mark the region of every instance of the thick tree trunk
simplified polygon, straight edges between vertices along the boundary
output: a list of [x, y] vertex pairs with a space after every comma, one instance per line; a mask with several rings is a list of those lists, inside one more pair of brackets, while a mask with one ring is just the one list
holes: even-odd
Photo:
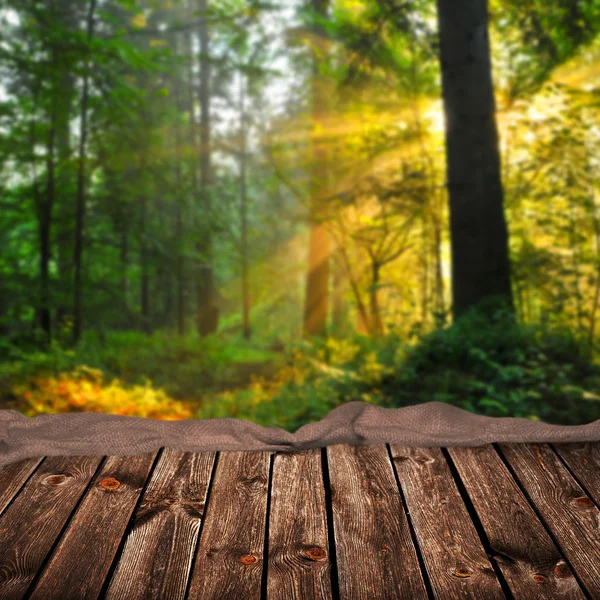
[[[85, 216], [85, 182], [86, 174], [85, 169], [88, 131], [89, 76], [90, 61], [86, 58], [86, 67], [83, 82], [80, 112], [80, 133], [78, 163], [76, 207], [74, 266], [75, 273], [74, 290], [74, 314], [73, 337], [75, 343], [80, 340], [82, 332], [82, 265]], [[94, 36], [94, 19], [97, 0], [91, 0], [87, 20], [87, 36], [88, 42]]]
[[437, 0], [440, 38], [440, 53], [446, 125], [446, 148], [451, 229], [453, 313], [456, 318], [483, 300], [493, 296], [508, 307], [513, 308], [508, 247], [508, 234], [503, 205], [503, 190], [501, 180], [498, 135], [495, 116], [495, 103], [491, 69], [487, 0]]
[[[200, 0], [198, 5], [200, 21], [199, 33], [200, 41], [200, 185], [200, 193], [206, 215], [210, 215], [211, 207], [209, 188], [211, 181], [211, 126], [210, 103], [210, 86], [211, 68], [209, 54], [209, 47], [210, 43], [207, 19], [208, 0]], [[218, 318], [219, 312], [215, 302], [214, 278], [212, 262], [212, 243], [210, 227], [205, 227], [196, 246], [200, 262], [197, 285], [197, 327], [200, 335], [204, 336], [216, 331], [218, 327]]]
[[[311, 181], [310, 239], [309, 244], [308, 272], [306, 283], [304, 318], [304, 335], [309, 336], [326, 336], [329, 305], [330, 257], [330, 236], [322, 221], [324, 210], [322, 199], [327, 175], [325, 167], [325, 154], [323, 150], [323, 142], [316, 137], [322, 135], [325, 108], [327, 100], [323, 77], [319, 71], [319, 64], [327, 52], [327, 43], [318, 33], [315, 37], [315, 45], [313, 61], [312, 89], [313, 101], [313, 161]], [[330, 0], [312, 0], [312, 8], [323, 16], [327, 15]]]

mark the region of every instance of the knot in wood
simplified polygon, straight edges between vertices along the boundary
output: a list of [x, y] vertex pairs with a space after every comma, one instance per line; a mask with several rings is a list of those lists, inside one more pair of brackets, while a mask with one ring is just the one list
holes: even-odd
[[46, 484], [51, 485], [56, 485], [56, 486], [60, 485], [66, 481], [68, 477], [66, 475], [62, 474], [56, 474], [58, 475], [53, 475], [46, 477], [45, 482]]
[[120, 486], [120, 482], [114, 478], [104, 478], [100, 483], [101, 487], [102, 487], [107, 490], [111, 491], [115, 490]]
[[472, 575], [471, 574], [469, 570], [463, 567], [458, 567], [453, 572], [454, 576], [461, 578], [468, 578]]
[[327, 556], [326, 552], [322, 548], [316, 547], [307, 550], [306, 553], [309, 558], [316, 561], [319, 560], [323, 560]]
[[255, 556], [248, 554], [250, 555], [246, 555], [241, 558], [241, 562], [248, 565], [250, 564], [254, 564], [257, 560]]
[[569, 568], [565, 562], [558, 562], [554, 569], [554, 573], [557, 578], [566, 578], [571, 576], [571, 572]]
[[589, 497], [585, 496], [580, 496], [580, 497], [573, 498], [572, 503], [578, 506], [590, 507], [593, 506], [593, 503]]
[[547, 581], [547, 577], [543, 575], [538, 573], [533, 575], [533, 580], [537, 583], [542, 584], [546, 582]]

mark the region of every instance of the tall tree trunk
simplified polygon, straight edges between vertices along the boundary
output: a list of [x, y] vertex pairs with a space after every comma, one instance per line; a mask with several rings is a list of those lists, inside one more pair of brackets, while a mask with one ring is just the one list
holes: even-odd
[[344, 325], [344, 309], [343, 296], [345, 279], [344, 276], [344, 271], [341, 265], [333, 263], [333, 280], [332, 284], [333, 288], [332, 323], [332, 325], [338, 334], [341, 333], [342, 328]]
[[141, 212], [140, 219], [140, 261], [141, 271], [140, 290], [142, 329], [146, 334], [150, 334], [151, 330], [150, 308], [149, 299], [149, 282], [150, 278], [149, 269], [149, 256], [147, 240], [147, 200], [145, 196], [141, 198], [140, 205]]
[[[176, 200], [176, 219], [175, 236], [176, 258], [176, 304], [177, 330], [179, 335], [184, 335], [186, 326], [185, 280], [184, 235], [185, 231], [184, 222], [184, 201], [181, 194]], [[182, 161], [181, 150], [183, 139], [180, 123], [178, 121], [175, 125], [175, 151], [174, 155], [175, 167], [176, 187], [180, 195], [183, 188]], [[173, 84], [175, 91], [178, 110], [183, 111], [184, 103], [182, 96], [183, 92], [183, 83], [178, 77], [174, 77]], [[186, 48], [188, 61], [192, 62], [190, 34], [186, 34]], [[190, 132], [188, 138], [191, 134], [193, 120], [193, 101], [188, 106], [190, 113]], [[172, 43], [176, 53], [178, 50], [177, 37], [175, 33], [172, 37]]]
[[380, 282], [380, 273], [381, 265], [376, 262], [372, 262], [371, 268], [372, 272], [371, 278], [372, 282], [369, 294], [370, 317], [371, 325], [370, 329], [372, 334], [381, 335], [384, 333], [384, 327], [380, 312], [379, 299], [379, 291], [378, 287]]
[[[72, 185], [73, 177], [71, 159], [72, 154], [71, 137], [71, 124], [73, 104], [76, 96], [75, 77], [71, 72], [72, 60], [68, 54], [59, 47], [60, 59], [56, 64], [59, 80], [58, 106], [56, 124], [56, 141], [57, 159], [56, 192], [57, 210], [56, 226], [58, 289], [54, 294], [55, 298], [57, 328], [67, 328], [69, 315], [72, 311], [72, 274], [73, 270], [74, 224]], [[70, 30], [77, 30], [78, 20], [72, 5], [55, 3], [56, 18], [61, 27]]]
[[[513, 309], [508, 246], [508, 234], [503, 205], [503, 190], [501, 180], [498, 135], [495, 116], [495, 103], [491, 69], [487, 0], [437, 0], [440, 41], [440, 56], [446, 124], [446, 155], [451, 227], [453, 312], [456, 319], [468, 309], [493, 296], [504, 305]], [[486, 302], [481, 308], [492, 308], [492, 304]]]
[[47, 341], [50, 342], [52, 337], [52, 325], [50, 303], [50, 285], [49, 266], [51, 255], [51, 234], [52, 216], [55, 199], [55, 149], [56, 127], [56, 103], [53, 98], [50, 114], [50, 119], [47, 146], [46, 164], [47, 178], [46, 196], [40, 205], [39, 224], [40, 248], [40, 305], [39, 310], [40, 326], [46, 336]]
[[[323, 222], [324, 208], [321, 204], [326, 181], [325, 156], [323, 150], [323, 143], [317, 136], [322, 136], [325, 108], [327, 99], [323, 76], [320, 72], [319, 66], [327, 51], [327, 43], [321, 35], [317, 34], [314, 42], [313, 71], [312, 75], [313, 159], [311, 182], [310, 234], [308, 268], [306, 284], [304, 315], [304, 335], [309, 336], [326, 336], [329, 301], [330, 261], [330, 236]], [[323, 17], [328, 14], [329, 0], [312, 0], [312, 8]]]
[[240, 125], [240, 188], [241, 232], [240, 247], [241, 261], [242, 293], [243, 332], [244, 338], [249, 339], [251, 335], [250, 316], [249, 278], [248, 251], [248, 205], [247, 182], [247, 138], [245, 104], [245, 78], [241, 74], [240, 105], [241, 122]]
[[[200, 0], [198, 5], [200, 18], [199, 36], [200, 40], [200, 185], [200, 194], [205, 212], [208, 217], [211, 213], [211, 205], [209, 191], [211, 180], [211, 125], [210, 102], [210, 85], [211, 69], [209, 53], [210, 41], [207, 21], [208, 15], [208, 0]], [[217, 330], [218, 326], [218, 309], [215, 303], [214, 279], [212, 261], [212, 239], [210, 227], [205, 227], [201, 233], [201, 238], [196, 244], [196, 250], [200, 258], [201, 267], [198, 274], [197, 289], [197, 325], [200, 336], [205, 336]]]
[[[79, 143], [77, 185], [74, 264], [75, 275], [74, 290], [74, 315], [73, 338], [75, 343], [80, 340], [82, 332], [82, 264], [85, 218], [85, 182], [86, 174], [85, 170], [88, 128], [89, 79], [90, 61], [88, 56], [86, 60], [83, 82], [80, 113], [80, 138]], [[94, 35], [94, 19], [97, 0], [91, 0], [87, 17], [87, 38], [89, 43]]]
[[128, 276], [129, 254], [129, 230], [125, 223], [120, 233], [120, 286], [123, 305], [127, 314], [129, 313], [129, 280]]

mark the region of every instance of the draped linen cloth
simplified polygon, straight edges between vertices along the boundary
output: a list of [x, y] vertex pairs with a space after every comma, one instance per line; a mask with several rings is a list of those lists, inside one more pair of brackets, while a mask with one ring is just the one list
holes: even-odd
[[31, 457], [81, 455], [110, 455], [121, 456], [142, 454], [166, 447], [188, 452], [217, 451], [296, 451], [338, 444], [366, 445], [391, 443], [419, 447], [477, 446], [495, 442], [520, 443], [571, 442], [600, 441], [600, 419], [588, 424], [573, 426], [555, 425], [522, 418], [480, 416], [446, 403], [432, 402], [399, 408], [382, 408], [356, 400], [335, 408], [320, 421], [308, 424], [291, 433], [280, 428], [267, 428], [251, 422], [232, 418], [172, 421], [96, 413], [78, 413], [43, 415], [28, 417], [14, 410], [0, 410], [0, 466]]

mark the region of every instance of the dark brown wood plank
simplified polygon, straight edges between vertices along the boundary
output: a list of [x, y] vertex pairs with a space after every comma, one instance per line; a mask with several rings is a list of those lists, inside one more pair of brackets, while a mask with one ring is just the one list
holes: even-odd
[[576, 600], [586, 598], [563, 557], [496, 451], [490, 444], [481, 447], [447, 448], [480, 520], [490, 545], [491, 552], [511, 590], [516, 598], [535, 598], [541, 600], [563, 599]]
[[523, 444], [513, 445], [501, 444], [499, 448], [513, 469], [521, 485], [539, 512], [545, 524], [553, 534], [565, 556], [589, 593], [595, 598], [600, 598], [600, 536], [598, 532], [598, 524], [600, 520], [600, 511], [584, 492], [549, 446], [545, 444]]
[[0, 519], [0, 599], [5, 600], [14, 600], [22, 598], [40, 568], [63, 527], [73, 511], [102, 460], [102, 457], [48, 457], [30, 479], [25, 487]]
[[68, 597], [79, 600], [96, 599], [99, 594], [134, 508], [138, 500], [157, 454], [154, 452], [136, 456], [109, 457], [95, 478], [60, 540], [33, 591], [29, 600], [64, 600]]
[[336, 552], [339, 581], [340, 598], [348, 600], [426, 599], [427, 593], [415, 549], [388, 453], [385, 445], [331, 445], [327, 449]]
[[597, 505], [600, 505], [600, 443], [594, 442], [586, 442], [582, 443], [558, 444], [550, 444], [565, 462], [578, 480], [586, 489]]
[[166, 448], [159, 460], [134, 518], [133, 528], [129, 534], [106, 594], [106, 600], [183, 600], [205, 507], [206, 497], [215, 458], [215, 452], [197, 453], [186, 453]]
[[200, 600], [237, 598], [251, 600], [260, 599], [270, 462], [270, 452], [223, 452], [219, 454], [215, 475], [209, 498], [196, 559], [191, 578], [189, 600]]
[[296, 453], [279, 453], [274, 456], [268, 539], [268, 566], [267, 595], [270, 600], [332, 599], [331, 568], [328, 546], [327, 518], [320, 448]]
[[450, 599], [468, 598], [486, 600], [504, 599], [505, 595], [485, 551], [446, 461], [440, 448], [414, 448], [391, 444], [391, 453], [414, 527], [417, 539], [435, 596], [439, 598]]
[[5, 509], [38, 466], [44, 457], [37, 458], [32, 458], [8, 464], [0, 468], [0, 516]]

